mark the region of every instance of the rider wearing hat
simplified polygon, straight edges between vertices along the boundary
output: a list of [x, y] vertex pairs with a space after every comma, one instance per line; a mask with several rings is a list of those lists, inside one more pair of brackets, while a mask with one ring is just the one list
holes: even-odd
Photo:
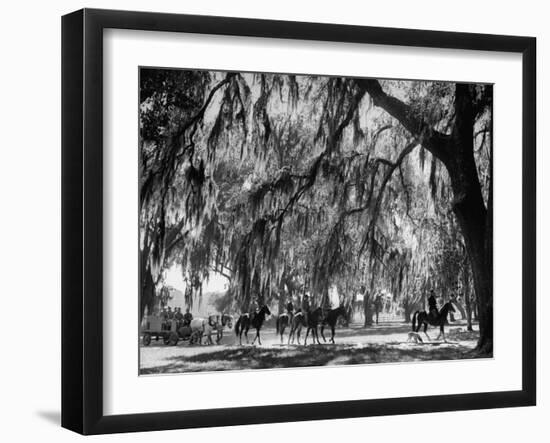
[[286, 309], [288, 314], [291, 316], [292, 316], [294, 311], [294, 307], [292, 301], [293, 300], [289, 297], [285, 306]]

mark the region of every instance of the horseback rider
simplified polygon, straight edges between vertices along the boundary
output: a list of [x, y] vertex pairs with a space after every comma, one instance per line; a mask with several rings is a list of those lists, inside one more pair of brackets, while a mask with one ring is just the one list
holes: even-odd
[[431, 289], [430, 295], [428, 299], [429, 311], [429, 316], [434, 320], [438, 317], [439, 313], [437, 306], [437, 301], [433, 289]]
[[186, 308], [186, 312], [183, 316], [183, 326], [188, 326], [190, 325], [193, 318], [192, 314], [190, 312], [190, 308], [188, 307]]
[[250, 318], [253, 319], [260, 311], [260, 300], [259, 296], [257, 296], [252, 299], [251, 313]]
[[286, 309], [289, 316], [292, 316], [294, 312], [294, 308], [291, 297], [289, 298], [285, 306]]

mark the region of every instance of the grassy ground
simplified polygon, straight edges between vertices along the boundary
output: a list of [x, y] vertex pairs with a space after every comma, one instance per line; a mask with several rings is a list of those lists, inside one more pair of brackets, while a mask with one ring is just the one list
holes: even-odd
[[[273, 329], [262, 330], [262, 346], [239, 345], [233, 334], [229, 333], [225, 335], [221, 345], [209, 346], [189, 346], [186, 342], [175, 346], [166, 346], [159, 342], [147, 347], [141, 347], [140, 364], [140, 374], [151, 374], [208, 371], [278, 368], [314, 366], [445, 360], [485, 357], [491, 356], [479, 355], [474, 351], [478, 332], [466, 332], [464, 327], [451, 326], [448, 335], [449, 343], [431, 341], [417, 344], [407, 342], [410, 325], [396, 323], [365, 329], [358, 326], [336, 330], [336, 344], [325, 344], [291, 345], [286, 344], [281, 344]], [[433, 340], [437, 335], [437, 331], [428, 331]]]

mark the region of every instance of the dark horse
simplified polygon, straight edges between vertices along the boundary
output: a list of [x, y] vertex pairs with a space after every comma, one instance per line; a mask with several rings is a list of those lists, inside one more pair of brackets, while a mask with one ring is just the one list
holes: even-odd
[[309, 312], [307, 316], [307, 329], [305, 338], [304, 345], [307, 345], [307, 338], [311, 330], [314, 344], [316, 340], [319, 345], [320, 343], [318, 336], [318, 327], [321, 322], [322, 324], [323, 318], [322, 309], [323, 308], [319, 307], [314, 310]]
[[260, 330], [266, 318], [266, 316], [272, 314], [266, 304], [259, 310], [259, 312], [250, 314], [248, 313], [242, 314], [237, 321], [235, 325], [235, 333], [239, 338], [239, 342], [242, 346], [242, 335], [244, 331], [244, 335], [248, 344], [248, 338], [247, 334], [249, 329], [251, 326], [256, 329], [256, 335], [252, 344], [254, 344], [257, 338], [261, 346]]
[[440, 334], [438, 335], [437, 340], [442, 336], [444, 341], [446, 341], [444, 330], [444, 326], [447, 321], [447, 317], [450, 312], [456, 312], [451, 302], [446, 302], [443, 306], [437, 315], [433, 315], [429, 314], [425, 311], [416, 311], [413, 316], [412, 323], [412, 329], [414, 332], [418, 332], [422, 324], [424, 325], [424, 333], [431, 342], [431, 340], [427, 333], [427, 328], [429, 324], [433, 326], [439, 326], [440, 330]]
[[324, 331], [325, 325], [329, 326], [331, 330], [331, 336], [330, 341], [334, 344], [335, 326], [340, 315], [347, 321], [347, 313], [344, 305], [340, 305], [339, 307], [334, 309], [330, 309], [325, 316], [322, 322], [321, 329], [321, 336], [326, 343], [326, 339], [324, 335]]

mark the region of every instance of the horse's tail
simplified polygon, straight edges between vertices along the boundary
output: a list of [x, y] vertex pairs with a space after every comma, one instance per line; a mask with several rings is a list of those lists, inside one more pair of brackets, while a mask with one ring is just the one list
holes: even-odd
[[240, 316], [235, 324], [235, 333], [238, 337], [239, 331], [239, 330], [241, 322], [241, 318]]
[[416, 330], [416, 325], [417, 317], [419, 313], [418, 309], [417, 311], [414, 312], [412, 322], [412, 331], [415, 332]]

